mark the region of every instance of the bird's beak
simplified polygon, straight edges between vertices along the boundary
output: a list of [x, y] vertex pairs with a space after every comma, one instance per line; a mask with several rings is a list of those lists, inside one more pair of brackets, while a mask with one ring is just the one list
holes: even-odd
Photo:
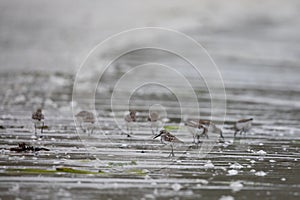
[[152, 139], [155, 139], [161, 135], [162, 134], [159, 134], [153, 137], [155, 138]]

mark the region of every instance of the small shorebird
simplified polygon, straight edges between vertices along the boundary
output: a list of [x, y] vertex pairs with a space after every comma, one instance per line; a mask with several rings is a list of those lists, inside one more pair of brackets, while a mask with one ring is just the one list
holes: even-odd
[[[211, 132], [219, 134], [221, 139], [224, 140], [223, 133], [222, 135], [222, 130], [219, 128], [212, 122], [208, 120], [203, 120], [199, 119], [201, 120], [187, 120], [185, 123], [190, 133], [191, 132], [193, 136], [193, 142], [196, 144], [200, 143], [200, 137], [201, 137], [205, 136], [208, 140], [208, 134], [209, 130], [211, 130]], [[197, 143], [196, 141], [197, 138]]]
[[35, 129], [35, 136], [37, 133], [36, 128], [37, 130], [37, 125], [40, 125], [41, 123], [41, 133], [43, 133], [44, 123], [44, 116], [42, 112], [42, 110], [43, 109], [39, 108], [34, 112], [33, 111], [32, 117]]
[[155, 134], [157, 131], [158, 133], [158, 131], [160, 124], [160, 117], [158, 113], [159, 112], [151, 111], [149, 112], [148, 121], [152, 124], [150, 125], [152, 133]]
[[169, 157], [173, 156], [172, 157], [176, 156], [174, 154], [173, 147], [174, 143], [182, 143], [184, 142], [180, 140], [173, 135], [167, 131], [165, 130], [161, 130], [160, 133], [153, 138], [154, 139], [160, 136], [161, 138], [161, 142], [164, 144], [170, 144], [172, 150], [171, 151], [168, 157]]
[[[136, 123], [136, 111], [132, 110], [131, 111], [130, 109], [129, 114], [125, 115], [124, 119], [126, 123], [127, 128], [127, 132], [130, 132], [130, 134], [132, 134], [132, 130], [134, 123], [135, 121]], [[128, 135], [126, 136], [130, 137], [129, 133]]]
[[238, 132], [241, 134], [244, 132], [245, 133], [251, 129], [252, 125], [253, 118], [248, 118], [250, 119], [242, 119], [236, 122], [234, 128], [235, 129], [234, 136], [235, 137]]
[[81, 128], [84, 132], [88, 132], [89, 128], [90, 129], [90, 133], [92, 134], [94, 129], [95, 118], [93, 113], [88, 111], [81, 111], [75, 115], [76, 118], [79, 123]]

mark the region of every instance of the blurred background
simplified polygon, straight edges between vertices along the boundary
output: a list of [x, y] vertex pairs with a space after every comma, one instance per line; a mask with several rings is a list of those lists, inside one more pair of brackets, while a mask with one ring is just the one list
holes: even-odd
[[81, 63], [90, 50], [97, 44], [112, 35], [128, 29], [149, 26], [156, 26], [169, 28], [181, 31], [191, 36], [203, 45], [217, 62], [221, 69], [228, 61], [235, 65], [239, 65], [239, 69], [249, 65], [260, 65], [264, 67], [274, 66], [282, 68], [282, 73], [299, 66], [299, 52], [300, 18], [299, 14], [300, 4], [298, 0], [268, 0], [264, 1], [254, 0], [241, 1], [237, 0], [222, 1], [218, 0], [205, 0], [197, 1], [191, 0], [183, 2], [179, 0], [171, 1], [124, 1], [112, 2], [107, 0], [97, 1], [78, 1], [64, 0], [60, 1], [32, 0], [25, 1], [13, 0], [0, 0], [0, 48], [1, 52], [0, 57], [1, 71], [26, 71], [30, 70], [49, 71], [64, 71], [68, 73], [75, 73]]

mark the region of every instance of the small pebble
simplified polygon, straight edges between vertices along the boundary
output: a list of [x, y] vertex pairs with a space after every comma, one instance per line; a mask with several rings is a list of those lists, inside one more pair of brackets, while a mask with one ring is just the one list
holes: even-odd
[[259, 171], [254, 174], [257, 176], [266, 176], [267, 174], [267, 173], [263, 171]]
[[151, 184], [152, 185], [154, 186], [158, 184], [154, 181], [152, 181]]
[[124, 148], [128, 147], [128, 144], [122, 144], [121, 143], [120, 148]]
[[266, 155], [267, 153], [263, 150], [258, 150], [260, 151], [256, 152], [257, 154], [262, 155]]
[[208, 181], [204, 179], [198, 179], [195, 181], [203, 185], [207, 185], [208, 183]]
[[238, 173], [238, 171], [233, 169], [232, 170], [228, 170], [228, 175], [231, 176], [239, 174]]
[[234, 197], [230, 196], [220, 196], [222, 197], [218, 200], [234, 200]]
[[234, 181], [236, 182], [232, 182], [230, 185], [230, 189], [231, 188], [233, 192], [237, 192], [241, 190], [244, 186], [243, 185], [241, 182], [242, 181]]
[[171, 186], [174, 191], [179, 191], [182, 187], [180, 184], [176, 183]]
[[206, 169], [210, 168], [214, 168], [215, 167], [211, 161], [209, 159], [206, 164], [205, 163], [204, 168], [208, 168]]
[[241, 169], [244, 167], [238, 163], [235, 163], [229, 166], [231, 167], [228, 168], [235, 169]]

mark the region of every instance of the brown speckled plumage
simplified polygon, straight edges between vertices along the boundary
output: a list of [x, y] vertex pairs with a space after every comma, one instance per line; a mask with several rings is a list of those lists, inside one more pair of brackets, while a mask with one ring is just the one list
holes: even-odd
[[235, 131], [234, 134], [234, 138], [238, 132], [241, 134], [244, 132], [245, 133], [251, 129], [252, 125], [253, 118], [248, 118], [250, 119], [242, 119], [237, 121], [234, 126]]
[[156, 112], [150, 112], [148, 117], [148, 121], [155, 122], [158, 120], [159, 120], [159, 114]]
[[127, 129], [127, 136], [130, 137], [130, 134], [129, 133], [133, 134], [131, 133], [133, 133], [132, 130], [133, 126], [132, 128], [134, 122], [136, 122], [136, 112], [135, 110], [131, 110], [130, 109], [129, 114], [125, 115], [124, 119], [126, 123]]
[[153, 138], [154, 139], [158, 137], [161, 137], [161, 142], [165, 144], [170, 144], [172, 149], [171, 153], [170, 153], [169, 157], [171, 156], [175, 156], [174, 154], [173, 147], [174, 143], [182, 143], [184, 142], [180, 140], [173, 135], [169, 132], [165, 130], [161, 130], [160, 133]]
[[44, 115], [42, 113], [42, 109], [37, 109], [32, 115], [32, 119], [40, 121], [44, 119]]
[[92, 134], [95, 127], [94, 124], [96, 120], [94, 114], [92, 112], [86, 111], [81, 111], [75, 115], [76, 119], [78, 122], [80, 126], [80, 127], [83, 131], [89, 133], [87, 134]]
[[[224, 140], [222, 130], [215, 125], [212, 121], [208, 120], [201, 120], [203, 119], [198, 120], [192, 119], [188, 119], [185, 123], [185, 124], [189, 129], [189, 130], [193, 135], [193, 137], [194, 143], [199, 143], [200, 141], [200, 137], [204, 137], [208, 138], [208, 133], [211, 132], [218, 133], [220, 136], [220, 138], [223, 142]], [[199, 130], [203, 130], [202, 131], [200, 135]], [[196, 142], [196, 137], [198, 141]]]
[[37, 134], [36, 128], [37, 130], [37, 123], [38, 125], [41, 121], [42, 124], [41, 129], [41, 133], [43, 133], [44, 123], [44, 114], [43, 116], [42, 110], [41, 108], [37, 109], [34, 113], [33, 111], [32, 118], [34, 121], [35, 134]]
[[125, 121], [128, 122], [136, 122], [136, 111], [130, 111], [130, 113], [125, 116]]
[[91, 123], [95, 123], [95, 118], [93, 113], [88, 111], [81, 111], [77, 114], [76, 115], [76, 116], [78, 119], [79, 117], [82, 122]]

